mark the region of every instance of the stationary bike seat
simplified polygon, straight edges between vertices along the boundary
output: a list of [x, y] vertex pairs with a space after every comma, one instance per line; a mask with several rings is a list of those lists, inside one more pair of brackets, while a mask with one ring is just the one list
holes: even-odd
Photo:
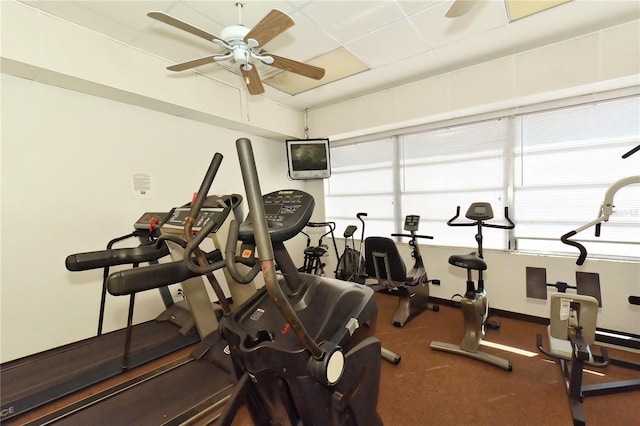
[[478, 270], [486, 270], [487, 266], [486, 262], [481, 258], [477, 252], [473, 252], [466, 255], [454, 255], [450, 256], [448, 262], [452, 265], [463, 268], [467, 269]]

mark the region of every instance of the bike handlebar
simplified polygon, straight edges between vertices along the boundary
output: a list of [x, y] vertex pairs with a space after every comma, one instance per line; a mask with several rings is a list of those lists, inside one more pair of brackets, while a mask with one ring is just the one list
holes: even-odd
[[331, 221], [329, 222], [308, 222], [305, 226], [312, 227], [329, 227], [330, 230], [333, 231], [337, 228], [335, 222]]
[[391, 236], [394, 237], [400, 237], [415, 238], [434, 239], [434, 237], [432, 236], [423, 235], [413, 234], [406, 234], [392, 233]]
[[574, 230], [573, 230], [561, 236], [560, 240], [565, 244], [578, 248], [580, 254], [576, 262], [577, 265], [582, 265], [587, 257], [587, 251], [585, 247], [581, 244], [575, 241], [569, 240], [569, 238], [574, 236], [578, 233]]
[[447, 221], [447, 226], [476, 226], [480, 222], [482, 226], [486, 227], [502, 229], [512, 229], [516, 226], [509, 217], [508, 212], [508, 208], [506, 205], [504, 208], [504, 217], [508, 224], [509, 225], [504, 225], [487, 223], [481, 220], [476, 220], [472, 222], [460, 223], [453, 223], [459, 217], [460, 213], [460, 206], [456, 206], [456, 215]]

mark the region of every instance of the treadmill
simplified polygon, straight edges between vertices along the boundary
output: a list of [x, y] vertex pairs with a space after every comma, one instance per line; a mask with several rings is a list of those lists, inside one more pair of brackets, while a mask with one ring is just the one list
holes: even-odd
[[[1, 388], [0, 407], [3, 422], [28, 411], [87, 387], [116, 376], [125, 371], [194, 344], [217, 329], [217, 317], [222, 314], [212, 305], [201, 277], [191, 272], [184, 265], [181, 252], [179, 259], [166, 263], [156, 262], [162, 257], [178, 252], [187, 243], [174, 233], [189, 214], [190, 209], [184, 206], [173, 210], [165, 217], [158, 214], [145, 214], [136, 224], [133, 235], [143, 237], [145, 226], [148, 230], [148, 241], [136, 248], [111, 248], [112, 244], [127, 237], [121, 237], [111, 241], [107, 250], [70, 255], [65, 262], [69, 270], [77, 271], [105, 267], [103, 298], [97, 336], [3, 364], [0, 369]], [[199, 192], [202, 196], [196, 210], [201, 214], [190, 224], [194, 231], [208, 221], [217, 224], [210, 234], [215, 234], [231, 212], [241, 216], [242, 197], [238, 195], [205, 197], [209, 188], [203, 186]], [[127, 328], [101, 335], [106, 287], [113, 296], [130, 296]], [[150, 289], [159, 289], [168, 308], [155, 320], [136, 325], [132, 325], [135, 294]], [[180, 282], [186, 300], [177, 303], [167, 302], [168, 292], [166, 286]], [[137, 266], [143, 262], [150, 262], [150, 267], [138, 267], [108, 275], [108, 267], [128, 263]], [[225, 266], [219, 249], [200, 256], [207, 264], [219, 262], [220, 267]], [[205, 181], [210, 185], [222, 159], [218, 153], [212, 161]], [[220, 289], [217, 293], [220, 304], [228, 311], [228, 301]], [[234, 291], [233, 295], [239, 303], [255, 285], [250, 285], [243, 294]], [[167, 242], [171, 242], [173, 250], [169, 250]], [[167, 226], [168, 232], [159, 232]]]
[[[165, 234], [165, 238], [184, 248], [183, 260], [115, 272], [107, 278], [107, 287], [110, 293], [116, 295], [131, 295], [175, 282], [183, 281], [183, 288], [199, 330], [212, 329], [194, 348], [191, 354], [133, 379], [45, 415], [26, 424], [40, 425], [53, 423], [65, 425], [89, 424], [94, 425], [133, 424], [180, 424], [187, 420], [204, 416], [215, 416], [219, 414], [237, 382], [233, 368], [227, 342], [220, 338], [217, 327], [218, 314], [211, 306], [201, 275], [205, 275], [219, 299], [220, 309], [223, 315], [229, 314], [230, 306], [212, 271], [226, 267], [220, 251], [216, 249], [208, 254], [200, 250], [197, 245], [205, 238], [218, 231], [231, 212], [240, 218], [242, 197], [236, 194], [225, 196], [206, 196], [223, 156], [215, 154], [197, 197], [185, 214], [184, 208], [172, 215], [174, 225], [182, 222], [184, 230], [182, 238], [174, 233]], [[206, 226], [204, 237], [196, 244], [190, 241], [192, 234]], [[187, 267], [188, 262], [193, 267], [205, 267], [209, 269], [205, 274], [193, 272]], [[256, 289], [251, 280], [243, 287]], [[190, 281], [189, 287], [184, 285], [184, 281]], [[208, 305], [209, 310], [201, 310]]]
[[[190, 317], [189, 313], [171, 300], [166, 287], [159, 287], [165, 305], [164, 320], [150, 321], [133, 326], [131, 319], [133, 312], [133, 297], [130, 301], [129, 324], [127, 328], [103, 334], [102, 329], [106, 291], [106, 279], [110, 266], [128, 264], [136, 266], [144, 262], [155, 265], [159, 259], [169, 254], [169, 249], [164, 241], [158, 240], [159, 228], [168, 213], [146, 213], [134, 224], [134, 232], [110, 241], [106, 250], [74, 254], [67, 257], [66, 265], [69, 270], [76, 271], [104, 268], [105, 273], [97, 336], [4, 363], [0, 367], [0, 404], [1, 420], [6, 421], [22, 413], [119, 374], [124, 371], [143, 364], [198, 342], [200, 338], [195, 328], [182, 330], [181, 321]], [[140, 241], [140, 246], [132, 248], [113, 248], [114, 243], [136, 236]]]

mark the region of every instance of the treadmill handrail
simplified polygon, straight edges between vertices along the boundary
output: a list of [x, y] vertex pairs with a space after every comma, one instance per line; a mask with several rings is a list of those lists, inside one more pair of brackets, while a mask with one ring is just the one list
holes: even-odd
[[[107, 282], [107, 287], [110, 294], [117, 296], [128, 295], [185, 281], [190, 278], [198, 276], [203, 274], [193, 272], [186, 268], [182, 260], [164, 263], [115, 272], [109, 275]], [[217, 269], [224, 267], [224, 261], [219, 250], [215, 250], [205, 255], [205, 258]]]
[[72, 254], [66, 257], [65, 265], [68, 271], [81, 271], [125, 264], [133, 264], [157, 260], [169, 254], [169, 249], [164, 241], [158, 241], [150, 244], [141, 245], [137, 247], [122, 248], [110, 249]]

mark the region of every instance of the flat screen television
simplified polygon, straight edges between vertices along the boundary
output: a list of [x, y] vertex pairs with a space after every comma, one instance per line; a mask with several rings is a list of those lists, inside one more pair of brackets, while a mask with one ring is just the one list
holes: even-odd
[[329, 142], [329, 138], [319, 138], [315, 139], [304, 139], [286, 140], [286, 144], [288, 164], [288, 170], [290, 178], [295, 180], [300, 179], [316, 179], [327, 178], [331, 176]]

